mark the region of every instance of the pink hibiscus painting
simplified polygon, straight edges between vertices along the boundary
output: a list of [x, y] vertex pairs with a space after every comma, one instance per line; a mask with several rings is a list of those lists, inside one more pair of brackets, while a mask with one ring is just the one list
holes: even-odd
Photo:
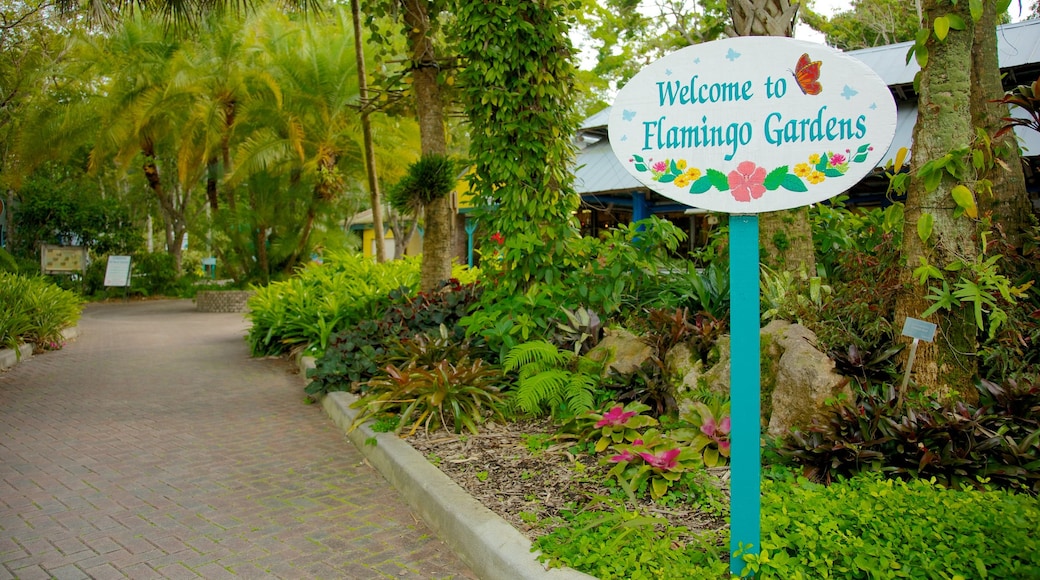
[[746, 161], [739, 164], [736, 170], [730, 172], [727, 177], [731, 193], [735, 200], [739, 202], [749, 202], [753, 199], [759, 199], [766, 190], [764, 183], [767, 174], [765, 169], [750, 161]]

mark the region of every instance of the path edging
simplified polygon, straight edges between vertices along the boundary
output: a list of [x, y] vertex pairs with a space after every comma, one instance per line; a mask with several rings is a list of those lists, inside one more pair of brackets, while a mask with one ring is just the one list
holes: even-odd
[[[406, 502], [445, 543], [483, 580], [595, 580], [592, 576], [567, 568], [545, 568], [531, 550], [531, 542], [507, 522], [468, 494], [465, 490], [429, 462], [409, 444], [392, 433], [375, 433], [367, 423], [349, 431], [357, 412], [349, 406], [357, 399], [354, 395], [344, 392], [331, 392], [323, 398], [322, 405], [325, 411], [346, 434], [348, 438], [366, 458], [402, 495]], [[306, 378], [306, 369], [314, 365], [305, 359], [300, 364], [300, 375]]]
[[[31, 343], [25, 343], [18, 346], [17, 349], [0, 349], [0, 371], [6, 370], [12, 368], [23, 360], [32, 356], [35, 346]], [[62, 331], [63, 338], [67, 341], [75, 338], [79, 336], [79, 330], [78, 326], [73, 326]]]

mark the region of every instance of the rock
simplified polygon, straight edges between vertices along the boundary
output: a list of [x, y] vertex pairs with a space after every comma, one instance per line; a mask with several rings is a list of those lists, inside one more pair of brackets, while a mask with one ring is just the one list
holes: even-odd
[[699, 358], [695, 356], [689, 347], [685, 344], [678, 344], [671, 349], [666, 353], [664, 362], [669, 376], [678, 377], [684, 377], [700, 364]]
[[[815, 334], [803, 326], [784, 321], [773, 321], [761, 330], [761, 401], [762, 421], [770, 437], [786, 436], [794, 427], [804, 428], [810, 425], [814, 418], [824, 419], [828, 413], [825, 401], [841, 394], [852, 395], [847, 379], [836, 372], [833, 361], [813, 346], [816, 340]], [[701, 380], [712, 391], [728, 394], [730, 389], [730, 359], [729, 336], [721, 338], [718, 343], [720, 361], [703, 374], [685, 377], [684, 381], [695, 386]]]
[[605, 329], [604, 337], [595, 348], [590, 351], [588, 356], [604, 363], [604, 371], [605, 375], [612, 368], [622, 374], [633, 373], [646, 361], [652, 356], [652, 348], [638, 337], [624, 329]]
[[781, 352], [779, 359], [771, 359], [777, 362], [771, 399], [771, 410], [767, 432], [770, 437], [786, 436], [795, 427], [802, 428], [809, 427], [815, 418], [825, 419], [829, 413], [826, 401], [843, 393], [851, 398], [852, 394], [848, 379], [836, 372], [834, 362], [825, 354], [815, 348], [816, 335], [803, 326], [782, 321], [773, 321], [762, 330], [763, 335], [771, 336], [769, 355], [763, 347], [763, 358], [769, 358], [773, 352]]
[[[716, 344], [719, 354], [719, 362], [703, 373], [703, 380], [708, 389], [714, 392], [727, 395], [728, 397], [730, 390], [730, 371], [731, 367], [730, 358], [730, 338], [727, 334], [718, 339]], [[694, 380], [700, 380], [700, 377], [695, 377]]]

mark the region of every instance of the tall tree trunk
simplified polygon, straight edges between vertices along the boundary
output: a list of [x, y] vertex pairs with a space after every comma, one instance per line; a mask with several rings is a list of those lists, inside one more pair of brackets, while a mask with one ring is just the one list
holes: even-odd
[[[947, 0], [926, 0], [923, 5], [926, 23], [934, 22], [937, 17], [956, 13], [967, 24], [964, 31], [951, 30], [944, 41], [938, 41], [933, 33], [927, 42], [928, 60], [921, 73], [917, 120], [913, 135], [911, 179], [906, 200], [904, 232], [901, 253], [905, 266], [902, 272], [903, 289], [897, 298], [895, 320], [900, 326], [907, 317], [918, 318], [933, 303], [926, 297], [929, 289], [914, 278], [913, 271], [923, 259], [941, 270], [947, 265], [959, 259], [969, 262], [978, 254], [975, 223], [965, 216], [953, 217], [954, 204], [951, 193], [957, 182], [946, 175], [932, 192], [926, 188], [924, 180], [916, 177], [922, 165], [958, 150], [966, 151], [974, 135], [970, 111], [971, 78], [970, 67], [974, 26], [965, 1], [952, 6]], [[919, 344], [913, 368], [917, 384], [937, 394], [957, 393], [971, 398], [977, 369], [976, 353], [977, 347], [976, 327], [970, 308], [957, 308], [952, 311], [941, 310], [929, 318], [939, 326], [934, 342]], [[926, 213], [935, 218], [930, 237], [922, 241], [917, 233], [919, 221]], [[938, 285], [934, 279], [928, 283]]]
[[[762, 261], [776, 268], [797, 273], [802, 270], [810, 277], [816, 275], [815, 254], [808, 214], [808, 207], [801, 207], [789, 210], [763, 213], [759, 216], [760, 244], [763, 248]], [[726, 0], [733, 25], [726, 30], [730, 36], [775, 36], [792, 37], [799, 4], [787, 0]]]
[[[221, 142], [221, 156], [223, 175], [227, 175], [231, 174], [233, 170], [230, 151], [230, 145], [231, 131], [235, 121], [237, 112], [237, 103], [234, 99], [224, 103], [224, 132]], [[236, 208], [234, 188], [229, 187], [226, 191], [226, 200], [227, 206], [233, 213]]]
[[[413, 87], [420, 131], [421, 149], [423, 154], [447, 154], [443, 104], [440, 88], [437, 80], [438, 66], [430, 33], [429, 0], [404, 0], [404, 20], [408, 28], [408, 41], [411, 52]], [[423, 257], [421, 267], [421, 290], [426, 291], [435, 290], [441, 282], [451, 278], [453, 211], [451, 196], [443, 196], [424, 207]]]
[[147, 139], [142, 142], [141, 147], [144, 158], [142, 169], [149, 187], [153, 191], [160, 206], [167, 233], [167, 251], [174, 259], [177, 272], [181, 272], [181, 253], [180, 242], [186, 229], [186, 221], [183, 208], [178, 207], [173, 197], [163, 186], [156, 161], [156, 156], [153, 143]]
[[257, 261], [257, 265], [262, 282], [267, 285], [270, 281], [270, 262], [267, 250], [267, 227], [261, 224], [256, 224], [255, 238]]
[[316, 198], [308, 207], [304, 223], [295, 247], [292, 253], [286, 261], [283, 270], [284, 274], [291, 274], [292, 271], [299, 262], [302, 255], [308, 246], [309, 240], [317, 215], [317, 211], [316, 204], [319, 203]]
[[218, 162], [217, 158], [213, 157], [208, 161], [207, 166], [206, 191], [207, 198], [211, 209], [215, 214], [219, 209], [218, 186], [219, 175]]
[[789, 37], [793, 36], [795, 18], [800, 4], [789, 0], [727, 0], [727, 4], [732, 20], [732, 26], [726, 30], [730, 36], [778, 36]]
[[357, 67], [357, 72], [359, 83], [359, 95], [361, 106], [361, 120], [366, 171], [367, 175], [373, 223], [376, 259], [379, 264], [386, 260], [385, 241], [381, 200], [372, 139], [370, 117], [371, 108], [368, 103], [367, 78], [360, 20], [359, 0], [350, 0]]
[[[1007, 133], [999, 140], [992, 143], [994, 156], [1004, 162], [1004, 166], [997, 164], [981, 175], [979, 179], [988, 179], [992, 184], [992, 196], [979, 194], [980, 209], [992, 212], [993, 223], [1001, 227], [1012, 247], [1020, 247], [1022, 230], [1028, 223], [1027, 218], [1032, 210], [1026, 189], [1018, 144], [1013, 133]], [[976, 24], [972, 52], [971, 83], [971, 114], [974, 126], [982, 129], [992, 137], [1003, 124], [1001, 118], [1009, 116], [1008, 106], [991, 101], [1001, 98], [1004, 94], [998, 62], [996, 26], [997, 17], [996, 2], [988, 1], [983, 3], [982, 19]]]

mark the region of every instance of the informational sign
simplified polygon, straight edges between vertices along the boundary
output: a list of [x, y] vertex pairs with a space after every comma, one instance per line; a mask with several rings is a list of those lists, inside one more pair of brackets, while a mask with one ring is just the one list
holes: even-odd
[[730, 214], [731, 392], [730, 538], [731, 573], [743, 576], [744, 562], [737, 554], [758, 554], [761, 540], [761, 375], [758, 213], [800, 207], [828, 199], [849, 189], [877, 165], [889, 148], [896, 127], [896, 106], [885, 83], [863, 63], [825, 46], [781, 37], [739, 37], [692, 46], [668, 55], [644, 68], [616, 96], [608, 126], [611, 145], [621, 164], [646, 187], [683, 204]]
[[609, 120], [610, 143], [623, 166], [644, 185], [679, 203], [719, 212], [747, 214], [799, 207], [833, 197], [854, 185], [883, 159], [894, 135], [897, 109], [886, 84], [864, 63], [823, 45], [777, 37], [739, 37], [687, 47], [646, 66], [618, 93]]
[[926, 342], [932, 342], [938, 325], [923, 320], [907, 317], [904, 323], [901, 334], [907, 337], [918, 340], [922, 340]]
[[912, 339], [910, 351], [908, 355], [904, 377], [901, 386], [899, 396], [900, 403], [905, 394], [909, 383], [914, 362], [916, 358], [916, 354], [920, 341], [932, 342], [938, 325], [923, 320], [907, 317], [904, 322], [901, 334]]
[[41, 249], [41, 271], [45, 274], [70, 274], [85, 271], [87, 258], [87, 248], [80, 246], [43, 245]]
[[126, 287], [130, 286], [131, 261], [131, 256], [113, 256], [108, 256], [104, 286], [109, 287]]

